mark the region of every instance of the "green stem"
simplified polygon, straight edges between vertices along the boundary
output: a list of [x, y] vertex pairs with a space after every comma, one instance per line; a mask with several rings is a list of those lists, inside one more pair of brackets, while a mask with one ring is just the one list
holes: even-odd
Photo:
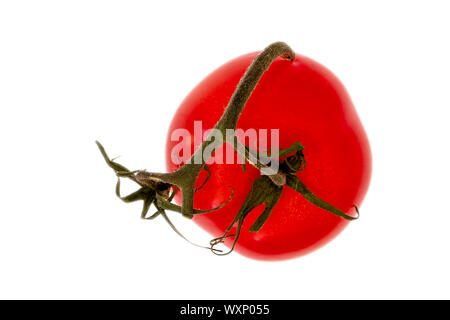
[[[239, 118], [247, 102], [260, 79], [273, 61], [278, 57], [294, 60], [295, 54], [289, 46], [282, 42], [277, 42], [270, 45], [261, 52], [254, 60], [241, 79], [235, 91], [230, 100], [224, 113], [216, 125], [214, 129], [221, 131], [223, 136], [226, 136], [226, 130], [231, 129], [235, 130]], [[206, 147], [214, 142], [210, 135], [195, 152], [194, 154], [186, 164], [175, 172], [169, 173], [158, 173], [140, 172], [141, 176], [137, 180], [144, 184], [146, 180], [155, 180], [159, 182], [166, 182], [178, 186], [182, 192], [182, 214], [188, 217], [192, 217], [193, 213], [194, 185], [200, 172], [208, 159], [204, 159], [203, 155]], [[275, 175], [271, 179], [278, 184], [283, 183], [283, 177], [278, 177]], [[195, 163], [194, 159], [201, 159], [200, 163]], [[242, 155], [248, 160], [248, 154]]]

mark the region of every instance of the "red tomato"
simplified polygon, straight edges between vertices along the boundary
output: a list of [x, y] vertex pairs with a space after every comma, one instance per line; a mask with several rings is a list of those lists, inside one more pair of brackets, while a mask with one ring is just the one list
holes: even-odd
[[[237, 128], [245, 129], [279, 129], [280, 148], [287, 148], [297, 141], [303, 144], [307, 167], [296, 175], [316, 195], [349, 215], [355, 215], [354, 205], [360, 207], [367, 190], [371, 174], [371, 155], [368, 139], [347, 91], [334, 74], [318, 63], [304, 56], [297, 54], [294, 62], [277, 58], [263, 76], [251, 96], [239, 120]], [[261, 230], [257, 232], [247, 232], [264, 208], [262, 204], [249, 214], [244, 223], [235, 250], [245, 256], [256, 259], [271, 260], [288, 259], [306, 254], [326, 244], [344, 229], [349, 222], [309, 203], [298, 193], [285, 186], [281, 198]], [[240, 79], [257, 54], [257, 52], [241, 56], [225, 64], [213, 72], [197, 85], [181, 104], [172, 121], [167, 139], [166, 154], [167, 169], [170, 173], [179, 167], [171, 161], [172, 148], [180, 142], [171, 140], [171, 133], [178, 128], [185, 128], [191, 133], [190, 145], [194, 139], [194, 121], [202, 121], [203, 131], [213, 128], [221, 116]], [[211, 178], [195, 196], [194, 206], [197, 210], [215, 208], [230, 197], [230, 185], [236, 193], [231, 201], [219, 210], [207, 214], [195, 215], [193, 221], [206, 230], [215, 238], [221, 236], [237, 214], [251, 188], [253, 182], [260, 174], [258, 170], [247, 164], [247, 169], [244, 173], [241, 164], [210, 164]], [[232, 236], [224, 242], [229, 247], [234, 240]], [[224, 145], [225, 152], [234, 152], [231, 146]], [[205, 176], [204, 171], [196, 182], [198, 186]], [[181, 195], [177, 193], [176, 201], [181, 204]], [[235, 225], [230, 234], [235, 234]]]

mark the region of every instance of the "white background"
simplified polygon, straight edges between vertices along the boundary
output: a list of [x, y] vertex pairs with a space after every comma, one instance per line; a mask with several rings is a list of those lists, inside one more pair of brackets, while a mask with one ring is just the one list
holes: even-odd
[[[450, 298], [449, 250], [450, 236], [450, 211], [447, 205], [449, 187], [450, 43], [450, 6], [447, 1], [190, 1], [2, 1], [0, 5], [0, 217], [0, 298], [136, 298], [140, 299], [209, 298], [297, 299], [305, 298]], [[140, 204], [122, 204], [114, 195], [114, 175], [101, 158], [93, 140], [101, 140], [112, 156], [121, 155], [121, 161], [129, 167], [164, 171], [164, 141], [171, 117], [184, 96], [207, 74], [225, 62], [241, 54], [262, 49], [277, 40], [286, 42], [296, 51], [321, 62], [337, 74], [350, 92], [370, 139], [374, 158], [373, 180], [362, 209], [362, 218], [352, 224], [329, 245], [303, 258], [272, 263], [249, 260], [237, 254], [221, 258], [187, 244], [177, 237], [162, 220], [146, 221], [139, 219]], [[206, 243], [211, 237], [185, 219], [173, 217], [181, 230], [198, 242]]]

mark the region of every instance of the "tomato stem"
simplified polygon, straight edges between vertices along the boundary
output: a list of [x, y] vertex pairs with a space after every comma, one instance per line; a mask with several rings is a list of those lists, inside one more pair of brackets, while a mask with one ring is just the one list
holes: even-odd
[[[295, 58], [295, 54], [291, 48], [286, 44], [282, 42], [277, 42], [270, 45], [261, 52], [254, 60], [241, 79], [229, 102], [227, 107], [214, 129], [219, 130], [225, 137], [227, 129], [235, 130], [239, 118], [250, 96], [263, 74], [277, 57], [281, 57], [293, 61]], [[194, 186], [198, 176], [208, 160], [203, 157], [204, 151], [213, 141], [210, 135], [195, 152], [193, 156], [188, 160], [184, 166], [171, 173], [155, 173], [143, 171], [139, 172], [135, 178], [141, 183], [145, 185], [153, 181], [163, 182], [177, 186], [181, 189], [182, 195], [182, 214], [187, 217], [192, 217], [193, 213], [194, 190]], [[276, 172], [271, 179], [277, 184], [283, 184], [285, 179]], [[234, 139], [236, 143], [234, 145], [236, 150], [242, 150], [239, 146], [237, 139]], [[250, 159], [248, 153], [243, 153], [244, 159]], [[195, 159], [201, 159], [201, 163], [196, 163]], [[259, 166], [257, 162], [256, 166]]]

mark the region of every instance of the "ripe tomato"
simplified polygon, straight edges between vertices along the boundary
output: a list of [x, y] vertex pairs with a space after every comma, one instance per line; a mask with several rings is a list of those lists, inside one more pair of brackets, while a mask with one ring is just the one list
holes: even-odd
[[[263, 76], [251, 96], [238, 122], [237, 129], [279, 129], [280, 148], [287, 148], [298, 140], [304, 147], [306, 168], [296, 175], [316, 195], [349, 215], [355, 215], [354, 206], [360, 206], [367, 191], [371, 174], [371, 154], [367, 137], [347, 91], [334, 74], [318, 63], [304, 56], [297, 54], [294, 62], [277, 58]], [[256, 259], [271, 260], [287, 259], [306, 254], [326, 244], [345, 228], [349, 222], [309, 203], [298, 193], [285, 186], [281, 198], [261, 230], [257, 232], [247, 232], [263, 210], [263, 205], [258, 207], [249, 214], [244, 223], [235, 250], [245, 256]], [[202, 121], [203, 131], [213, 128], [222, 115], [241, 77], [259, 52], [241, 56], [225, 64], [213, 72], [197, 85], [185, 99], [175, 114], [169, 129], [166, 146], [166, 162], [169, 173], [180, 167], [171, 161], [171, 150], [181, 141], [171, 141], [171, 133], [176, 129], [183, 128], [188, 130], [192, 138], [184, 143], [194, 144], [194, 121]], [[207, 214], [195, 215], [193, 221], [206, 230], [215, 238], [221, 236], [237, 214], [249, 192], [253, 182], [261, 173], [249, 165], [244, 173], [241, 164], [210, 164], [211, 177], [204, 187], [195, 194], [194, 207], [198, 209], [211, 209], [225, 202], [230, 196], [230, 185], [235, 191], [233, 199], [220, 209]], [[234, 152], [232, 147], [225, 143], [223, 152]], [[205, 176], [204, 171], [196, 182], [199, 186]], [[232, 245], [233, 237], [224, 241], [227, 246]], [[178, 192], [176, 199], [181, 204], [181, 196]], [[235, 233], [236, 225], [231, 233]]]

